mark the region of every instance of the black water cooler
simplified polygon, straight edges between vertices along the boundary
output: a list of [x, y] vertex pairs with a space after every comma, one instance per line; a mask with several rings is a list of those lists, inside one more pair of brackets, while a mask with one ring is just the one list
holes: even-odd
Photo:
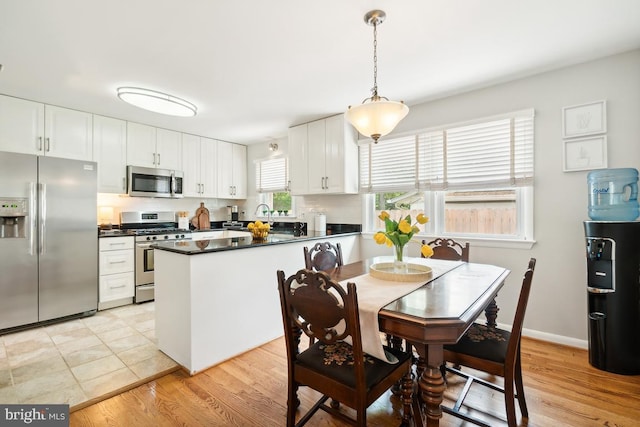
[[608, 221], [585, 221], [584, 226], [586, 239], [587, 271], [589, 363], [595, 367], [609, 372], [630, 375], [640, 374], [640, 222]]

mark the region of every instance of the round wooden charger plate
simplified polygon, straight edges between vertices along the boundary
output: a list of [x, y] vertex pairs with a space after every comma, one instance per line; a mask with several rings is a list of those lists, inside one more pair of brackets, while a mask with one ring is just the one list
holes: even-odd
[[399, 273], [395, 271], [394, 264], [393, 262], [382, 262], [371, 265], [369, 273], [372, 276], [384, 280], [406, 282], [425, 280], [431, 278], [432, 274], [432, 270], [430, 267], [418, 264], [407, 263], [407, 273]]

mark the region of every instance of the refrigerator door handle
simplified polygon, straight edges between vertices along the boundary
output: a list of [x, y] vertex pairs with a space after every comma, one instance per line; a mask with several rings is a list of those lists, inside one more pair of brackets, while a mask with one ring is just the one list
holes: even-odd
[[46, 184], [39, 184], [39, 195], [40, 219], [39, 242], [39, 254], [44, 254], [46, 241], [45, 242], [46, 219]]
[[29, 255], [35, 255], [35, 246], [36, 224], [36, 208], [37, 204], [36, 195], [36, 185], [34, 182], [30, 182], [29, 185], [29, 247]]

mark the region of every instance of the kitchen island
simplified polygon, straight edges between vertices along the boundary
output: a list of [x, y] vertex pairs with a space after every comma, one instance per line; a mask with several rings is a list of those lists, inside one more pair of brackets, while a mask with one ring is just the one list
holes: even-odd
[[154, 243], [156, 335], [158, 348], [182, 366], [192, 375], [284, 335], [276, 276], [277, 270], [282, 270], [289, 276], [304, 267], [303, 247], [323, 241], [341, 244], [345, 264], [360, 260], [359, 232], [329, 235], [315, 234], [297, 237], [291, 234], [270, 234], [265, 240], [255, 240], [245, 233], [240, 232], [228, 233], [212, 239]]

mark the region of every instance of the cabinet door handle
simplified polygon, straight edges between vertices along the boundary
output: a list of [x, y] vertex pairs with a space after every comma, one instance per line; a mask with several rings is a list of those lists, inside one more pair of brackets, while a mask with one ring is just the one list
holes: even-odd
[[112, 286], [114, 285], [108, 287], [111, 289], [113, 289], [122, 288], [126, 286], [125, 284], [120, 284], [122, 285]]
[[125, 242], [120, 242], [116, 243], [110, 243], [109, 246], [112, 247], [120, 245], [124, 245], [127, 243]]
[[328, 189], [329, 188], [328, 181], [328, 177], [325, 177], [325, 189]]
[[45, 139], [45, 151], [48, 152], [50, 151], [50, 138], [48, 137], [46, 138]]
[[37, 149], [37, 151], [41, 151], [42, 149], [42, 140], [43, 138], [41, 136], [37, 138], [38, 142]]
[[160, 153], [157, 154], [158, 161], [157, 165], [160, 166], [161, 162], [161, 160]]
[[119, 264], [124, 263], [127, 261], [125, 260], [118, 260], [116, 261], [109, 261], [109, 264]]
[[205, 187], [204, 184], [200, 184], [201, 186], [201, 194], [204, 194], [205, 191], [204, 190]]

